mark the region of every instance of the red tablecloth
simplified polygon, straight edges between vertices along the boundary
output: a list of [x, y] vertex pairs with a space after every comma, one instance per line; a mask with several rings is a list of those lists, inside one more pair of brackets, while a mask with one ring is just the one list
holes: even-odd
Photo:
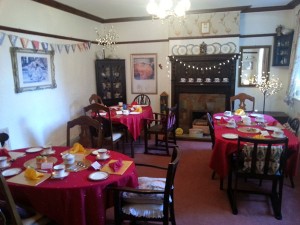
[[[220, 120], [216, 120], [216, 116], [223, 116], [223, 113], [218, 113], [213, 116], [215, 129], [215, 143], [212, 154], [210, 162], [210, 168], [217, 172], [221, 177], [227, 177], [229, 170], [229, 156], [237, 150], [237, 140], [232, 140], [223, 138], [222, 135], [226, 133], [230, 133], [237, 134], [243, 136], [253, 136], [256, 134], [252, 134], [241, 132], [236, 129], [226, 127], [226, 123], [221, 123]], [[294, 153], [288, 159], [286, 172], [293, 177], [296, 173], [298, 164], [299, 152], [299, 141], [297, 137], [287, 129], [282, 129], [284, 130], [284, 134], [288, 137], [289, 141], [289, 151], [292, 151]], [[271, 126], [275, 125], [276, 121], [272, 116], [264, 115], [265, 121]], [[242, 120], [240, 116], [232, 116], [237, 122]], [[262, 130], [264, 130], [261, 126], [252, 126], [250, 127], [256, 127]], [[238, 127], [245, 126], [238, 123]], [[255, 118], [251, 117], [252, 122], [254, 122]], [[267, 132], [272, 133], [271, 130]], [[271, 136], [267, 138], [272, 138]], [[280, 124], [277, 125], [280, 126]]]
[[[92, 181], [88, 179], [89, 174], [96, 171], [92, 168], [88, 168], [88, 169], [76, 172], [70, 172], [69, 176], [62, 180], [58, 179], [48, 179], [42, 183], [36, 186], [29, 186], [12, 183], [8, 183], [14, 197], [16, 201], [25, 203], [31, 205], [34, 209], [47, 216], [55, 220], [59, 225], [105, 225], [105, 212], [108, 205], [108, 196], [105, 189], [110, 185], [136, 187], [137, 185], [137, 176], [135, 166], [133, 162], [123, 175], [110, 175], [108, 179], [101, 181]], [[40, 153], [28, 153], [25, 157], [16, 160], [11, 167], [20, 167], [24, 169], [24, 163], [30, 159], [36, 157]], [[57, 152], [53, 156], [58, 159], [57, 164], [63, 163], [60, 153], [70, 147], [52, 147]], [[132, 161], [132, 159], [122, 154], [112, 151], [111, 152], [111, 159], [117, 159], [128, 160]], [[88, 155], [86, 158], [92, 162], [96, 161], [94, 155]], [[109, 160], [105, 161], [102, 161], [102, 163], [108, 162]]]
[[143, 106], [142, 109], [142, 113], [138, 114], [120, 115], [115, 115], [111, 117], [111, 120], [115, 123], [120, 123], [126, 126], [127, 127], [129, 131], [135, 142], [140, 135], [140, 134], [143, 127], [143, 119], [144, 119], [148, 118], [153, 119], [153, 114], [152, 107], [150, 106]]

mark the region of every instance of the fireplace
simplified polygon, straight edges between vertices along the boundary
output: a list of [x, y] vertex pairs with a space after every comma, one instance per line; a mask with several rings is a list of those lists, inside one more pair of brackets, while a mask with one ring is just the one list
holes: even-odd
[[[235, 55], [229, 54], [223, 54], [221, 55], [187, 56], [172, 57], [170, 59], [172, 63], [172, 105], [178, 104], [177, 121], [177, 126], [183, 129], [184, 133], [188, 133], [189, 129], [193, 127], [193, 121], [197, 120], [205, 120], [207, 112], [213, 113], [226, 111], [230, 109], [230, 105], [229, 101], [230, 97], [234, 95], [235, 91], [236, 61]], [[206, 69], [214, 67], [216, 69]], [[204, 70], [198, 68], [206, 68]], [[210, 80], [210, 82], [204, 82]]]

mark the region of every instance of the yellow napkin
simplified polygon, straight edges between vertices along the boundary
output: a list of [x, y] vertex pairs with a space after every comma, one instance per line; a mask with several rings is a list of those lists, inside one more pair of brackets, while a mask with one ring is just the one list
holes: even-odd
[[118, 160], [111, 160], [106, 164], [105, 164], [101, 170], [102, 172], [106, 172], [110, 174], [122, 175], [128, 168], [133, 162], [134, 161], [122, 161], [123, 163], [121, 167], [120, 169], [119, 167], [119, 170], [115, 172], [110, 168], [109, 164], [112, 163], [116, 162]]
[[76, 153], [80, 153], [85, 154], [86, 151], [84, 147], [79, 143], [75, 143], [71, 149], [70, 148], [70, 153], [74, 154]]
[[142, 107], [141, 106], [137, 106], [135, 110], [136, 112], [140, 112], [141, 114], [142, 110]]
[[264, 136], [260, 134], [256, 134], [258, 135], [254, 135], [253, 138], [260, 139], [266, 139], [265, 136]]
[[242, 109], [237, 109], [234, 114], [236, 115], [240, 115], [241, 116], [245, 115], [245, 111]]
[[29, 167], [25, 170], [24, 175], [25, 177], [29, 179], [36, 180], [38, 180], [44, 176], [44, 174], [42, 173], [37, 172], [35, 169]]

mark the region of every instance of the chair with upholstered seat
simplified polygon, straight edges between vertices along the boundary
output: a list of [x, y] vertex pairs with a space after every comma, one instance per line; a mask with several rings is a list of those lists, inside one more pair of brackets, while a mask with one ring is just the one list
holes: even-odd
[[[215, 143], [215, 139], [214, 124], [211, 114], [207, 112], [207, 119], [210, 133], [212, 145], [212, 150], [214, 147]], [[220, 178], [220, 189], [223, 190], [223, 180], [224, 179]], [[217, 172], [213, 171], [211, 177], [213, 180], [215, 177], [216, 173]]]
[[89, 99], [89, 102], [90, 104], [95, 103], [103, 104], [102, 98], [96, 94], [92, 94]]
[[174, 191], [175, 187], [174, 182], [176, 171], [181, 155], [180, 151], [177, 146], [172, 152], [171, 161], [166, 168], [157, 165], [135, 164], [138, 166], [150, 167], [152, 169], [166, 170], [166, 177], [162, 178], [148, 177], [138, 177], [139, 185], [137, 188], [118, 187], [112, 187], [114, 194], [114, 210], [115, 224], [120, 225], [125, 220], [129, 220], [134, 222], [139, 221], [161, 221], [165, 225], [169, 224], [171, 220], [172, 225], [176, 225], [174, 206]]
[[[239, 100], [239, 108], [244, 110], [245, 112], [246, 110], [248, 111], [254, 111], [255, 107], [255, 99], [254, 97], [244, 93], [240, 93], [238, 94], [230, 97], [230, 103], [231, 111], [234, 111], [234, 104], [235, 100]], [[248, 110], [247, 110], [246, 103], [247, 102], [249, 102], [247, 101], [252, 102], [252, 110]]]
[[[98, 148], [102, 146], [102, 138], [100, 130], [101, 130], [101, 126], [99, 122], [96, 120], [91, 118], [91, 117], [84, 115], [72, 120], [67, 122], [67, 146], [71, 146], [71, 129], [76, 127], [80, 127], [80, 132], [78, 136], [76, 141], [80, 143], [83, 147], [92, 148]], [[93, 129], [97, 131], [97, 136], [95, 139], [92, 134], [92, 129]]]
[[[271, 197], [271, 201], [274, 213], [276, 219], [281, 219], [282, 217], [281, 211], [283, 188], [284, 172], [287, 158], [288, 138], [272, 139], [261, 139], [238, 136], [238, 150], [231, 156], [230, 170], [228, 178], [228, 195], [233, 214], [238, 214], [237, 201], [237, 193], [240, 192], [251, 194], [263, 194]], [[257, 181], [266, 180], [271, 181], [270, 183], [264, 182], [264, 186], [262, 187], [252, 180]], [[265, 187], [269, 184], [270, 191]], [[241, 186], [242, 181], [247, 182]], [[238, 181], [242, 178], [240, 182]]]
[[288, 123], [283, 124], [284, 127], [288, 129], [297, 136], [298, 134], [300, 123], [300, 122], [299, 118], [289, 118], [287, 122]]
[[[148, 154], [150, 153], [149, 150], [164, 151], [166, 152], [166, 155], [169, 155], [169, 148], [173, 148], [177, 146], [176, 139], [176, 132], [175, 134], [176, 126], [176, 116], [177, 104], [176, 106], [169, 108], [167, 108], [166, 113], [167, 114], [157, 113], [153, 113], [154, 115], [154, 119], [152, 119], [148, 118], [144, 119], [144, 135], [145, 149], [145, 153]], [[154, 145], [150, 145], [149, 142], [148, 138], [152, 133], [155, 137], [155, 141]]]
[[138, 95], [134, 98], [133, 102], [135, 102], [139, 105], [151, 105], [151, 101], [149, 97], [150, 96], [148, 96], [144, 94], [140, 94]]
[[111, 150], [115, 149], [119, 142], [122, 141], [122, 147], [124, 152], [124, 136], [122, 132], [114, 131], [113, 128], [111, 118], [111, 112], [109, 108], [103, 105], [96, 103], [94, 103], [84, 107], [84, 112], [87, 114], [93, 114], [93, 118], [100, 122], [100, 130], [102, 142], [102, 145], [108, 145]]

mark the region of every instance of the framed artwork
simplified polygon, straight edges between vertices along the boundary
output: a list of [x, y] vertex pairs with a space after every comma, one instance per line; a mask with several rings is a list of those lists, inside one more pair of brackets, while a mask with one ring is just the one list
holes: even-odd
[[201, 25], [201, 33], [206, 34], [206, 33], [210, 33], [210, 23], [208, 22], [202, 22]]
[[21, 48], [11, 47], [10, 49], [12, 61], [13, 72], [15, 87], [15, 92], [20, 93], [25, 91], [29, 91], [40, 90], [50, 88], [55, 88], [57, 87], [55, 79], [54, 62], [54, 51], [43, 51], [31, 49], [25, 49]]
[[153, 94], [157, 94], [157, 54], [132, 54], [131, 57], [131, 67], [132, 93], [140, 94], [141, 93]]

